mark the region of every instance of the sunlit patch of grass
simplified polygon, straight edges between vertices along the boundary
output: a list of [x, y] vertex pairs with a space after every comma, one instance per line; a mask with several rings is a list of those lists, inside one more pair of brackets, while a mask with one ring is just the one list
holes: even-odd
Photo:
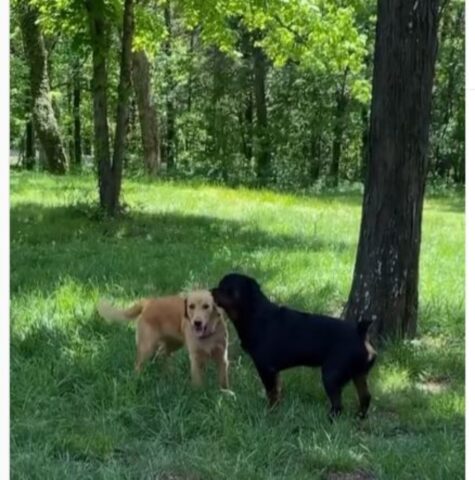
[[393, 393], [402, 392], [408, 388], [409, 388], [410, 384], [409, 374], [407, 370], [403, 368], [399, 368], [392, 366], [381, 366], [380, 369], [379, 375], [382, 380], [379, 389], [384, 393]]

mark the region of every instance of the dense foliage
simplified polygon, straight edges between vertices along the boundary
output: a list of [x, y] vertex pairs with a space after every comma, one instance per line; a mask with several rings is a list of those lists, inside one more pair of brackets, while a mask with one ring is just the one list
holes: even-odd
[[[134, 51], [146, 53], [149, 62], [151, 98], [148, 107], [154, 109], [158, 120], [157, 160], [160, 164], [159, 172], [184, 176], [200, 176], [233, 184], [273, 184], [283, 188], [298, 188], [324, 184], [336, 185], [340, 181], [361, 181], [365, 169], [375, 24], [375, 1], [330, 2], [326, 0], [249, 2], [239, 0], [166, 2], [149, 0], [135, 3]], [[37, 9], [40, 28], [48, 55], [48, 69], [51, 97], [70, 168], [91, 168], [95, 165], [93, 148], [92, 49], [85, 3], [74, 0], [28, 0], [31, 7]], [[449, 182], [464, 183], [464, 3], [459, 0], [447, 2], [442, 15], [433, 107], [430, 159], [430, 177]], [[21, 31], [21, 2], [13, 2], [11, 28], [11, 149], [18, 154], [23, 166], [44, 168], [48, 165], [31, 128], [32, 106], [29, 69], [25, 51], [25, 36]], [[123, 2], [116, 0], [103, 1], [106, 22], [109, 126], [114, 127], [119, 73]], [[137, 90], [130, 105], [124, 175], [143, 169], [155, 171], [144, 163], [145, 136], [141, 135], [139, 98]]]

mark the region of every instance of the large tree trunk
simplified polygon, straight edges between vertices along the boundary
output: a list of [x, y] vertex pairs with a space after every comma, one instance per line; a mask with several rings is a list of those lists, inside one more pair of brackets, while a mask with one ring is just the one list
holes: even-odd
[[270, 173], [270, 148], [267, 127], [267, 113], [266, 90], [266, 61], [264, 52], [260, 47], [255, 45], [253, 49], [254, 85], [254, 93], [256, 117], [256, 162], [258, 183], [261, 185], [265, 184], [269, 179]]
[[172, 26], [171, 8], [169, 0], [164, 4], [164, 18], [167, 31], [167, 36], [164, 43], [164, 50], [167, 57], [167, 63], [165, 75], [167, 88], [166, 99], [166, 135], [164, 153], [167, 169], [171, 170], [175, 164], [175, 113], [172, 88], [173, 89], [172, 75], [170, 63], [172, 54], [171, 48]]
[[428, 163], [427, 158], [431, 99], [437, 43], [438, 0], [379, 0], [376, 39], [370, 127], [369, 162], [366, 180], [360, 236], [352, 287], [345, 317], [350, 320], [372, 319], [376, 320], [376, 333], [381, 337], [414, 336], [417, 327], [419, 262], [423, 200]]
[[40, 27], [38, 10], [26, 0], [19, 3], [20, 23], [26, 57], [30, 72], [30, 81], [33, 104], [33, 121], [35, 129], [46, 159], [46, 167], [49, 172], [63, 174], [66, 169], [66, 156], [52, 104], [50, 98], [50, 89], [48, 73], [48, 57]]
[[151, 86], [150, 63], [144, 51], [133, 52], [133, 79], [136, 101], [138, 108], [144, 159], [144, 165], [146, 170], [149, 175], [156, 175], [158, 171], [160, 162], [160, 149], [157, 113], [151, 90]]

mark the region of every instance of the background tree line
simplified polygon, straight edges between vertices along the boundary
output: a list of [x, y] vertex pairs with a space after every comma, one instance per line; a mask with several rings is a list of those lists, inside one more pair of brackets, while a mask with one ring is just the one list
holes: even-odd
[[[19, 155], [21, 166], [60, 173], [71, 170], [98, 168], [103, 195], [116, 195], [108, 192], [115, 176], [142, 170], [152, 175], [200, 176], [232, 184], [275, 185], [284, 188], [302, 188], [320, 184], [334, 186], [343, 181], [362, 181], [366, 172], [376, 13], [376, 1], [353, 0], [346, 2], [313, 1], [271, 2], [182, 1], [58, 0], [13, 1], [11, 24], [11, 146]], [[429, 159], [429, 178], [451, 183], [464, 184], [464, 3], [458, 0], [449, 1], [444, 9], [439, 28], [439, 48], [434, 86]], [[124, 53], [124, 44], [130, 43], [130, 54]], [[124, 12], [129, 9], [128, 33]]]
[[[419, 266], [424, 190], [429, 177], [448, 183], [464, 183], [463, 37], [464, 7], [461, 1], [441, 2], [437, 0], [394, 0], [331, 2], [326, 0], [300, 1], [184, 0], [180, 2], [143, 0], [18, 0], [13, 4], [12, 63], [12, 132], [25, 168], [41, 167], [55, 173], [94, 166], [97, 172], [100, 209], [110, 217], [119, 214], [122, 171], [145, 170], [150, 176], [165, 172], [182, 176], [199, 176], [232, 184], [275, 185], [281, 188], [311, 187], [322, 183], [336, 187], [340, 181], [364, 181], [363, 211], [352, 286], [344, 316], [351, 321], [374, 319], [378, 336], [414, 335], [417, 327]], [[36, 144], [41, 155], [36, 162]]]

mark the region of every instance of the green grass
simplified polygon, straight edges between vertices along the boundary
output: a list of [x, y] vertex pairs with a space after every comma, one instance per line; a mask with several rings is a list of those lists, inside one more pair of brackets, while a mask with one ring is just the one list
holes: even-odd
[[123, 190], [129, 213], [119, 221], [97, 221], [93, 205], [97, 195], [93, 177], [54, 177], [14, 172], [11, 177], [11, 466], [13, 479], [110, 479], [215, 480], [352, 478], [344, 473], [379, 479], [462, 479], [464, 474], [464, 224], [463, 199], [459, 194], [428, 199], [425, 204], [421, 266], [420, 334], [417, 340], [388, 346], [382, 353], [370, 379], [374, 400], [367, 422], [355, 422], [356, 396], [351, 386], [345, 392], [346, 414], [331, 426], [326, 419], [328, 407], [318, 374], [308, 368], [284, 372], [284, 401], [277, 411], [268, 413], [257, 376], [232, 332], [230, 351], [230, 377], [236, 400], [217, 391], [214, 370], [207, 374], [207, 387], [202, 391], [191, 390], [186, 352], [178, 351], [168, 368], [151, 362], [139, 379], [132, 372], [135, 345], [133, 327], [104, 324], [93, 310], [99, 295], [126, 304], [139, 296], [177, 292], [193, 286], [213, 286], [223, 274], [233, 269], [255, 275], [272, 298], [303, 309], [338, 314], [347, 297], [351, 279], [359, 226], [361, 198], [356, 194], [309, 197], [171, 182], [126, 181]]

